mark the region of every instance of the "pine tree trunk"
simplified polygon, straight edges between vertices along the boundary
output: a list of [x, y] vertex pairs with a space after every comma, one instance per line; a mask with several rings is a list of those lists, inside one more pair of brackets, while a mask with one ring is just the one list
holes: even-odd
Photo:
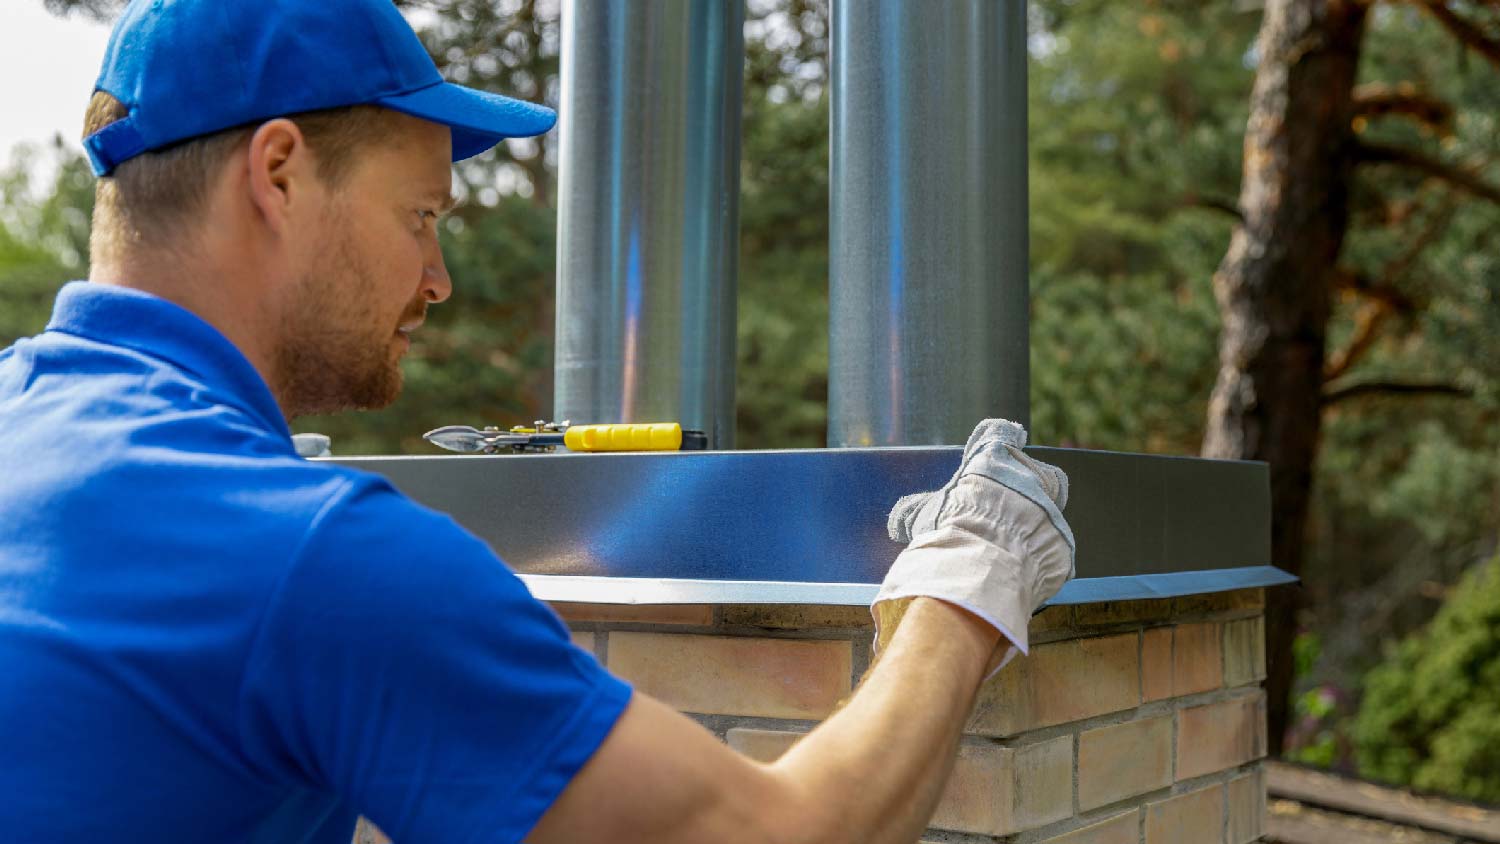
[[[1265, 460], [1270, 464], [1273, 514], [1272, 562], [1291, 573], [1300, 574], [1311, 484], [1318, 443], [1326, 332], [1331, 310], [1331, 282], [1348, 222], [1348, 198], [1354, 163], [1351, 128], [1352, 95], [1368, 4], [1359, 0], [1267, 0], [1257, 46], [1259, 55], [1244, 146], [1244, 164], [1239, 205], [1244, 217], [1213, 280], [1222, 322], [1219, 374], [1210, 404], [1202, 453], [1207, 457]], [[1298, 592], [1293, 588], [1273, 589], [1268, 602], [1268, 700], [1271, 753], [1279, 754], [1287, 721]]]

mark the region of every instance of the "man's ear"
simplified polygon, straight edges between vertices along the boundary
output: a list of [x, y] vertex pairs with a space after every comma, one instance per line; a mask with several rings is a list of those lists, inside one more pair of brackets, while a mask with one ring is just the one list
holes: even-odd
[[279, 118], [266, 122], [257, 128], [250, 139], [247, 159], [250, 196], [252, 202], [266, 223], [277, 232], [285, 231], [291, 223], [297, 204], [307, 201], [310, 189], [316, 180], [315, 161], [300, 128], [291, 120]]

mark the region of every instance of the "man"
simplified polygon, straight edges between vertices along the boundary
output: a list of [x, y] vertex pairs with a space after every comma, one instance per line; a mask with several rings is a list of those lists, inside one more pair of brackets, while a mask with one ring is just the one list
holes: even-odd
[[88, 117], [85, 144], [100, 177], [89, 280], [64, 287], [47, 330], [0, 353], [0, 829], [7, 841], [348, 842], [356, 815], [366, 814], [399, 842], [860, 842], [913, 840], [929, 818], [954, 757], [959, 731], [985, 673], [1025, 644], [1028, 615], [1072, 573], [1072, 539], [1061, 516], [1067, 479], [1019, 453], [1025, 431], [1007, 422], [980, 425], [953, 480], [942, 491], [903, 499], [891, 515], [892, 534], [910, 542], [881, 591], [882, 658], [847, 705], [772, 766], [737, 756], [694, 722], [609, 675], [483, 544], [445, 517], [410, 502], [377, 476], [296, 457], [285, 421], [300, 414], [389, 404], [400, 390], [399, 360], [428, 308], [452, 293], [434, 226], [450, 202], [450, 162], [552, 126], [550, 110], [446, 84], [389, 0], [134, 0], [115, 29]]

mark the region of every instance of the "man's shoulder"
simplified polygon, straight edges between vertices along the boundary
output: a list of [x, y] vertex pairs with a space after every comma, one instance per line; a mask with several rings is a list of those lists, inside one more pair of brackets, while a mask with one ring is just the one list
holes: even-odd
[[341, 560], [364, 576], [381, 567], [395, 568], [398, 578], [418, 578], [413, 569], [432, 571], [474, 566], [503, 568], [489, 547], [446, 514], [417, 503], [393, 487], [383, 476], [342, 465], [320, 461], [310, 464], [335, 478], [339, 488], [307, 523], [306, 553], [324, 560]]
[[[336, 527], [349, 517], [327, 521], [347, 501], [382, 502], [386, 510], [402, 508], [404, 499], [383, 477], [346, 466], [300, 458], [285, 432], [274, 428], [259, 414], [187, 371], [136, 353], [63, 335], [23, 342], [0, 356], [0, 409], [8, 434], [0, 443], [0, 462], [15, 483], [0, 489], [0, 511], [27, 514], [33, 537], [39, 529], [56, 538], [51, 554], [65, 556], [72, 551], [108, 556], [129, 546], [158, 560], [193, 558], [202, 555], [256, 562], [238, 569], [265, 576], [275, 560], [287, 561], [320, 529]], [[68, 529], [85, 515], [92, 528], [86, 535], [72, 535]], [[21, 540], [0, 524], [0, 542]]]
[[[343, 559], [369, 555], [366, 565], [394, 557], [409, 556], [450, 548], [468, 534], [448, 517], [412, 501], [381, 475], [328, 461], [310, 461], [294, 455], [240, 451], [222, 454], [187, 454], [182, 460], [195, 467], [184, 476], [202, 479], [201, 492], [222, 502], [227, 519], [237, 516], [252, 533], [278, 538], [286, 564], [296, 564], [299, 558], [310, 555]], [[189, 481], [185, 494], [192, 495], [196, 481]]]

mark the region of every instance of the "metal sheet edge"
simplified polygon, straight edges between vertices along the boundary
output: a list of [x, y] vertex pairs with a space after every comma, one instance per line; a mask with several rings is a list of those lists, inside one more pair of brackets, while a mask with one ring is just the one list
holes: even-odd
[[[851, 606], [868, 605], [880, 590], [877, 584], [720, 580], [521, 574], [517, 575], [536, 598], [546, 601], [610, 604], [794, 604]], [[1298, 578], [1273, 566], [1252, 566], [1230, 569], [1077, 579], [1067, 583], [1048, 605], [1063, 605], [1125, 600], [1156, 599], [1295, 583]]]

